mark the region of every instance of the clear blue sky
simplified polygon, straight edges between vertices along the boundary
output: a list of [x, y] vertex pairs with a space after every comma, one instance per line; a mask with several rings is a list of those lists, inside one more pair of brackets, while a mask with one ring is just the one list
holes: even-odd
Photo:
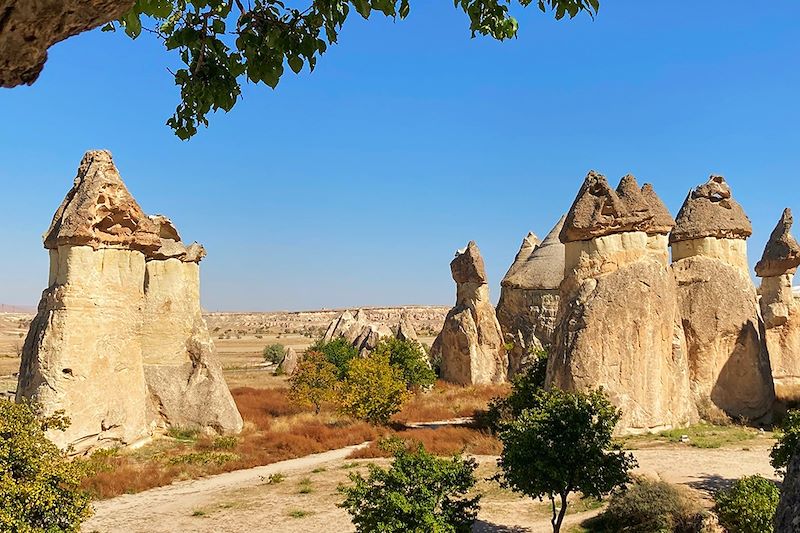
[[40, 236], [70, 185], [84, 150], [110, 148], [126, 183], [146, 211], [171, 216], [186, 240], [201, 240], [210, 252], [202, 268], [204, 307], [214, 310], [271, 310], [368, 305], [451, 304], [455, 295], [448, 265], [455, 249], [474, 238], [484, 254], [496, 299], [500, 280], [528, 229], [542, 236], [569, 206], [586, 172], [594, 167], [615, 183], [627, 171], [652, 184], [675, 214], [688, 190], [712, 173], [725, 174], [756, 229], [749, 243], [751, 264], [756, 261], [783, 206], [800, 207], [797, 177], [800, 170], [800, 3], [788, 0], [762, 5], [744, 1], [658, 2], [603, 0], [599, 17], [557, 22], [533, 9], [519, 10], [520, 38], [504, 43], [469, 36], [467, 19], [448, 2], [416, 2], [407, 21], [352, 18], [314, 73], [286, 77], [276, 89], [249, 86], [233, 113], [213, 115], [211, 127], [188, 142], [180, 142], [163, 123], [177, 104], [177, 91], [166, 68], [176, 62], [147, 34], [134, 43], [121, 34], [90, 32], [53, 47], [43, 74], [34, 86], [0, 90], [0, 232], [3, 254], [0, 263], [0, 303], [35, 305], [47, 280], [47, 258]]

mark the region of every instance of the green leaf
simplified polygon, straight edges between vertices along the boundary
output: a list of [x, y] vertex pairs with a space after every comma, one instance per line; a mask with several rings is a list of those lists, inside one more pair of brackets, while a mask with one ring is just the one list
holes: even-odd
[[290, 67], [296, 75], [302, 70], [303, 64], [303, 60], [298, 56], [289, 56], [287, 61]]

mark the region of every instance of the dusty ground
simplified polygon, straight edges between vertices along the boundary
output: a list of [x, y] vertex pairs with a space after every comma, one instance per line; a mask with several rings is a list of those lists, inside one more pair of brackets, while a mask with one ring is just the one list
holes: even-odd
[[[84, 531], [140, 533], [185, 531], [202, 532], [239, 532], [264, 531], [308, 533], [349, 532], [354, 530], [347, 513], [336, 505], [342, 499], [335, 489], [342, 483], [346, 483], [350, 472], [365, 472], [368, 461], [386, 464], [387, 460], [347, 460], [349, 448], [257, 468], [172, 485], [133, 495], [128, 495], [96, 503], [96, 516], [85, 523]], [[775, 475], [769, 463], [770, 438], [760, 438], [742, 445], [710, 450], [673, 445], [634, 451], [640, 465], [639, 472], [658, 476], [670, 482], [683, 484], [705, 495], [741, 476], [757, 473], [771, 478]], [[479, 489], [484, 495], [478, 522], [474, 528], [475, 532], [550, 532], [547, 505], [517, 496], [486, 480], [496, 471], [495, 457], [479, 456]], [[567, 516], [567, 531], [599, 512], [597, 505], [576, 500], [574, 511]], [[279, 473], [285, 477], [281, 483], [269, 483], [269, 476]]]

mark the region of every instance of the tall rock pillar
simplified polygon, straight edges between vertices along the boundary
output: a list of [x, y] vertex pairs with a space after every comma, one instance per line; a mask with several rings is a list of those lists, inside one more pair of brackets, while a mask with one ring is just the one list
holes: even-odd
[[66, 432], [52, 431], [49, 436], [60, 447], [74, 446], [76, 453], [96, 447], [128, 446], [147, 436], [145, 386], [140, 339], [142, 331], [143, 283], [146, 254], [160, 246], [156, 228], [128, 192], [107, 151], [90, 151], [83, 157], [72, 188], [55, 214], [43, 241], [50, 254], [49, 286], [44, 292], [24, 345], [16, 400], [31, 399], [39, 403], [45, 415], [63, 409], [72, 421]]
[[747, 259], [746, 240], [752, 233], [750, 222], [741, 207], [732, 197], [730, 188], [722, 176], [712, 176], [707, 183], [697, 187], [689, 193], [678, 215], [676, 225], [669, 237], [672, 250], [672, 267], [678, 283], [678, 299], [682, 324], [687, 343], [691, 386], [700, 411], [717, 408], [732, 416], [755, 420], [770, 413], [774, 400], [774, 392], [768, 355], [762, 334], [756, 291], [750, 277]]
[[489, 289], [483, 260], [475, 241], [471, 241], [464, 250], [459, 250], [450, 265], [453, 278], [457, 286], [456, 306], [448, 312], [442, 329], [431, 347], [431, 357], [441, 359], [441, 376], [444, 380], [463, 385], [497, 383], [505, 381], [507, 377], [508, 361], [503, 342], [501, 329], [489, 297]]
[[677, 319], [676, 285], [668, 264], [667, 236], [674, 223], [666, 208], [649, 185], [639, 188], [633, 176], [625, 176], [614, 191], [603, 176], [591, 171], [586, 178], [564, 222], [559, 239], [565, 244], [565, 279], [561, 284], [558, 316], [553, 347], [548, 361], [547, 386], [582, 391], [602, 386], [613, 402], [623, 413], [617, 430], [623, 434], [654, 431], [685, 425], [697, 417], [690, 401], [684, 344]]
[[760, 289], [760, 306], [766, 332], [766, 339], [776, 396], [779, 401], [790, 404], [797, 404], [800, 400], [800, 296], [793, 295], [792, 284], [794, 275], [800, 263], [800, 245], [792, 236], [790, 232], [793, 222], [791, 210], [787, 208], [772, 233], [761, 258], [755, 268], [757, 275], [762, 278]]

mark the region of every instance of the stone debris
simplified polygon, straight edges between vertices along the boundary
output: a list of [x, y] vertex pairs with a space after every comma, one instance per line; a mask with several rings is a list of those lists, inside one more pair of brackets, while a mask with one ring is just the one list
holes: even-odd
[[[52, 431], [49, 436], [62, 448], [72, 446], [77, 454], [97, 448], [133, 445], [150, 437], [157, 429], [171, 426], [190, 427], [217, 432], [239, 432], [243, 424], [213, 355], [213, 345], [200, 312], [199, 295], [199, 270], [197, 262], [168, 257], [181, 240], [162, 246], [161, 235], [178, 234], [167, 220], [147, 217], [125, 187], [108, 151], [89, 151], [83, 158], [73, 187], [57, 211], [43, 241], [50, 254], [50, 276], [23, 348], [16, 401], [30, 398], [39, 402], [45, 415], [63, 409], [72, 422], [66, 432]], [[193, 257], [202, 257], [197, 248]]]
[[472, 240], [465, 249], [459, 250], [450, 265], [452, 275], [457, 287], [456, 305], [448, 314], [442, 329], [431, 347], [431, 359], [441, 360], [441, 376], [444, 380], [463, 385], [476, 384], [499, 383], [507, 380], [508, 358], [504, 347], [501, 329], [490, 301], [484, 263], [477, 245]]

